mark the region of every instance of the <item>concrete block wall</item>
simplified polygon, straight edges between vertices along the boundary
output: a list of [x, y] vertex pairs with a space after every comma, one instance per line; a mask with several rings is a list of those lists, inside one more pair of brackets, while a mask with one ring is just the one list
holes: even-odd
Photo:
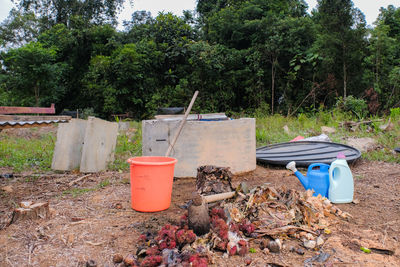
[[[241, 118], [243, 119], [218, 121], [187, 121], [172, 151], [170, 156], [179, 159], [175, 167], [175, 177], [195, 177], [197, 173], [197, 167], [203, 165], [215, 165], [221, 167], [229, 167], [234, 174], [255, 170], [256, 166], [256, 153], [255, 118]], [[146, 120], [142, 122], [142, 154], [145, 156], [164, 156], [170, 143], [179, 127], [180, 121]]]
[[69, 123], [60, 124], [57, 133], [57, 139], [54, 152], [52, 164], [52, 169], [59, 170], [68, 171], [79, 168], [81, 172], [97, 172], [107, 169], [107, 163], [114, 161], [114, 152], [116, 144], [118, 129], [118, 123], [105, 121], [94, 117], [89, 117], [88, 121], [76, 119], [72, 119]]
[[59, 124], [57, 134], [57, 138], [53, 155], [52, 164], [51, 168], [55, 170], [67, 171], [79, 168], [81, 160], [87, 122], [85, 120], [77, 119], [72, 119], [67, 123], [63, 123]]
[[95, 172], [107, 169], [107, 163], [114, 161], [114, 151], [116, 146], [116, 142], [118, 131], [118, 123], [114, 122], [110, 122], [93, 117], [89, 117], [88, 120], [85, 135], [85, 143], [82, 152], [82, 157], [80, 165], [80, 172]]

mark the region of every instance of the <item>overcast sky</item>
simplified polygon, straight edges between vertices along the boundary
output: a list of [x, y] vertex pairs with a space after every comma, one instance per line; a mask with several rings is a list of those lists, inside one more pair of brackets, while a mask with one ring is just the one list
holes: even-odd
[[[181, 17], [183, 10], [194, 10], [196, 4], [196, 0], [133, 0], [133, 8], [129, 6], [128, 0], [119, 18], [119, 21], [130, 20], [132, 13], [137, 10], [143, 10], [150, 11], [154, 18], [160, 11], [171, 12]], [[367, 24], [372, 25], [378, 16], [380, 7], [386, 7], [391, 4], [396, 7], [400, 7], [400, 0], [353, 0], [354, 5], [364, 13], [366, 17]], [[0, 22], [4, 20], [8, 15], [8, 13], [12, 6], [11, 0], [0, 0]], [[317, 0], [306, 0], [309, 6], [309, 12], [315, 7]]]

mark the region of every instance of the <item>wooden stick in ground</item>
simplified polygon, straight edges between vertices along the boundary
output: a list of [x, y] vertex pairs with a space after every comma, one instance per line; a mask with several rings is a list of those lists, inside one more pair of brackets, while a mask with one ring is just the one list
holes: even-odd
[[167, 151], [165, 155], [167, 157], [169, 156], [172, 150], [173, 146], [174, 146], [181, 131], [191, 110], [192, 107], [199, 92], [200, 91], [195, 91], [195, 92], [183, 118], [177, 132], [174, 137], [173, 141], [172, 142], [169, 146]]
[[222, 193], [211, 195], [204, 196], [206, 203], [209, 203], [214, 202], [231, 198], [235, 195], [235, 192], [225, 192], [227, 193]]
[[69, 183], [69, 186], [71, 186], [76, 183], [92, 175], [93, 174], [88, 174], [86, 175], [85, 175], [74, 180]]

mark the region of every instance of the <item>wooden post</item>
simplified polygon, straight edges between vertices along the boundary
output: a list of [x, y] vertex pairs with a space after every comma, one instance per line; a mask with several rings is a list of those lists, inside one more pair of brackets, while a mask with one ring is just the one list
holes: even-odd
[[181, 131], [184, 125], [189, 114], [194, 103], [199, 92], [200, 91], [195, 91], [195, 92], [189, 105], [188, 109], [187, 109], [185, 114], [178, 129], [177, 133], [176, 133], [172, 142], [168, 148], [168, 149], [165, 155], [167, 157], [169, 156], [172, 150], [173, 146], [174, 146]]

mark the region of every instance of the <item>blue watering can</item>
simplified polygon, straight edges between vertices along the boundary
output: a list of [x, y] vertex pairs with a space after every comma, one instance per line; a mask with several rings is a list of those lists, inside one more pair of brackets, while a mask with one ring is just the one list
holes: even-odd
[[287, 163], [286, 168], [292, 170], [306, 190], [311, 189], [309, 190], [314, 190], [313, 196], [318, 196], [319, 194], [323, 197], [328, 198], [329, 182], [329, 171], [330, 165], [322, 163], [315, 163], [308, 166], [307, 176], [305, 176], [299, 172], [296, 168], [294, 161]]

